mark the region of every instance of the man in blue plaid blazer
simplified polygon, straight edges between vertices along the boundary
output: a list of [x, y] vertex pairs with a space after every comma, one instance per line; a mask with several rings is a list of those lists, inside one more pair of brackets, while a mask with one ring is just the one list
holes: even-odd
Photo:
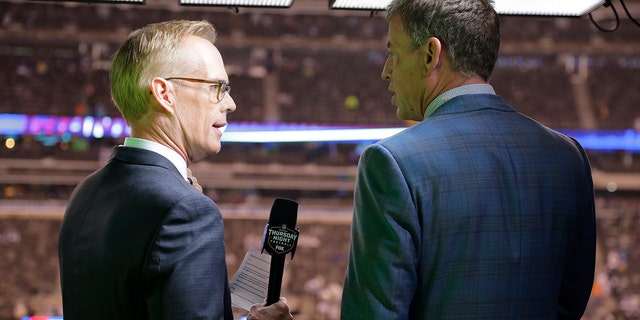
[[577, 141], [552, 130], [517, 112], [496, 95], [488, 81], [498, 56], [499, 40], [499, 20], [489, 0], [396, 0], [389, 5], [388, 58], [382, 74], [394, 95], [392, 99], [400, 119], [421, 121], [398, 134], [368, 147], [361, 156], [356, 184], [350, 251], [342, 302], [342, 319], [580, 319], [585, 309], [593, 282], [595, 259], [595, 215], [592, 177], [586, 154]]

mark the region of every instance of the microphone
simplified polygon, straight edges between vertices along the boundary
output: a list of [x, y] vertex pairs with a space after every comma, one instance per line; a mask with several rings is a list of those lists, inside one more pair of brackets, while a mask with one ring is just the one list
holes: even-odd
[[264, 231], [262, 247], [262, 251], [266, 250], [271, 255], [271, 259], [268, 288], [266, 303], [267, 306], [279, 301], [282, 281], [285, 263], [285, 257], [290, 251], [292, 260], [296, 249], [299, 231], [296, 227], [298, 203], [292, 200], [283, 198], [276, 198], [272, 206], [268, 222]]

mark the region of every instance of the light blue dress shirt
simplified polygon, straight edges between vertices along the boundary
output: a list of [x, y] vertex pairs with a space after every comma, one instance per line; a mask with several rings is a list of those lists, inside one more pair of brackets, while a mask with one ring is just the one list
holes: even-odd
[[424, 119], [426, 119], [430, 116], [441, 106], [448, 101], [458, 96], [470, 94], [496, 94], [492, 86], [488, 84], [471, 84], [454, 88], [441, 94], [434, 99], [427, 107], [424, 114]]

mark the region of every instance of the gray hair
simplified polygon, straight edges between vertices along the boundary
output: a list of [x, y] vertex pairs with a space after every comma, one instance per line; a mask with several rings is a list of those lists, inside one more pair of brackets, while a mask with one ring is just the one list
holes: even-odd
[[146, 115], [152, 98], [150, 94], [150, 81], [157, 76], [169, 76], [177, 73], [197, 70], [198, 66], [189, 61], [186, 53], [181, 45], [187, 36], [197, 36], [214, 43], [218, 34], [211, 23], [203, 21], [175, 20], [151, 24], [132, 32], [115, 54], [112, 60], [110, 73], [111, 85], [111, 95], [114, 102], [127, 122], [138, 120]]
[[422, 46], [429, 37], [436, 37], [443, 43], [448, 52], [452, 65], [452, 69], [468, 77], [479, 76], [488, 81], [494, 69], [498, 56], [500, 42], [499, 19], [494, 9], [492, 0], [394, 0], [387, 7], [387, 20], [391, 20], [394, 15], [399, 15], [403, 23], [404, 30], [410, 38], [411, 48], [415, 50]]

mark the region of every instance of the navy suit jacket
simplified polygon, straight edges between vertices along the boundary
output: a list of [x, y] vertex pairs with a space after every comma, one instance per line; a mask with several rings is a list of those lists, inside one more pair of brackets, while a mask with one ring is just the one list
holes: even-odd
[[590, 167], [585, 152], [575, 140], [552, 130], [515, 111], [496, 95], [480, 94], [458, 96], [445, 103], [431, 116], [418, 124], [367, 148], [360, 158], [355, 194], [355, 202], [349, 259], [342, 301], [342, 319], [579, 319], [584, 312], [593, 283], [595, 260], [595, 216], [593, 186]]
[[155, 152], [141, 149], [120, 146], [115, 148], [110, 162], [81, 182], [73, 192], [63, 220], [59, 236], [59, 256], [63, 301], [64, 320], [109, 319], [232, 319], [226, 264], [222, 217], [215, 203], [188, 183], [170, 161]]

